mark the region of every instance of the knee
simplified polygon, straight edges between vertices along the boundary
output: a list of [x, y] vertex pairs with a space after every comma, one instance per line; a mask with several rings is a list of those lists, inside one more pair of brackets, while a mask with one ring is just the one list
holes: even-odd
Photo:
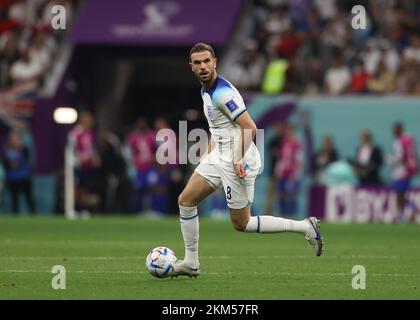
[[185, 206], [185, 204], [186, 198], [182, 192], [178, 197], [178, 205], [181, 206]]
[[187, 195], [183, 192], [179, 195], [178, 200], [178, 204], [179, 206], [188, 207], [193, 207], [197, 205], [197, 204], [194, 203], [193, 199]]

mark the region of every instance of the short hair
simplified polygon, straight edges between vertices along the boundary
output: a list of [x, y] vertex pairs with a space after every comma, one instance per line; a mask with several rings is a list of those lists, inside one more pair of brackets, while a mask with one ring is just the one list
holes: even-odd
[[403, 123], [398, 121], [399, 122], [395, 122], [394, 124], [394, 128], [400, 130], [404, 130], [404, 126]]
[[203, 43], [198, 43], [194, 45], [190, 50], [189, 57], [190, 62], [191, 60], [191, 55], [194, 53], [205, 51], [209, 51], [214, 59], [216, 57], [215, 53], [213, 49], [210, 45]]
[[368, 130], [366, 129], [362, 131], [361, 134], [361, 135], [365, 136], [368, 140], [369, 141], [371, 142], [373, 137], [372, 138], [372, 133]]

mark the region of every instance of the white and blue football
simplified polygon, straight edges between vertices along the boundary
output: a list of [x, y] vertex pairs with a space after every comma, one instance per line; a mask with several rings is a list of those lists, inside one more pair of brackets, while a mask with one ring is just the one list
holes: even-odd
[[163, 278], [167, 277], [172, 270], [177, 260], [177, 258], [174, 251], [166, 247], [160, 246], [162, 247], [157, 247], [150, 251], [146, 259], [146, 267], [149, 273], [155, 277], [159, 278]]

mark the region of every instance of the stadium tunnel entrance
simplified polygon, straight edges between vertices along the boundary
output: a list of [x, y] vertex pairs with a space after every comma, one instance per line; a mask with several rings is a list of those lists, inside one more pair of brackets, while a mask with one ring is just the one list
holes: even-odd
[[[192, 73], [188, 61], [189, 47], [153, 47], [81, 45], [74, 48], [71, 60], [53, 96], [38, 99], [34, 108], [32, 124], [34, 140], [38, 151], [35, 171], [39, 174], [50, 174], [64, 167], [64, 151], [68, 133], [73, 126], [53, 123], [52, 118], [55, 108], [62, 106], [73, 106], [79, 111], [86, 110], [94, 112], [97, 127], [106, 127], [123, 139], [139, 116], [145, 117], [152, 128], [156, 117], [166, 117], [171, 128], [178, 133], [179, 120], [188, 120], [188, 129], [207, 128], [207, 123], [202, 111], [202, 102], [200, 94], [200, 85]], [[48, 144], [44, 138], [48, 136]]]
[[121, 133], [133, 125], [138, 117], [145, 117], [151, 125], [156, 117], [165, 117], [175, 131], [178, 127], [178, 121], [185, 120], [185, 111], [190, 110], [196, 110], [197, 117], [190, 119], [189, 125], [191, 128], [198, 127], [205, 127], [205, 119], [201, 112], [202, 104], [200, 93], [200, 86], [191, 71], [188, 61], [188, 48], [126, 48], [104, 47], [81, 47], [76, 49], [74, 68], [74, 82], [76, 86], [76, 94], [80, 109], [87, 109], [95, 112], [99, 125], [109, 127]]

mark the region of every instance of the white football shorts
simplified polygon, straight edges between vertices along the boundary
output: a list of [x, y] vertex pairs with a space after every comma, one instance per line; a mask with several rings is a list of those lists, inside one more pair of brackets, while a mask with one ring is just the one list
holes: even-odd
[[232, 209], [242, 209], [253, 202], [254, 194], [254, 188], [255, 180], [257, 176], [259, 168], [251, 168], [245, 163], [244, 168], [247, 174], [247, 176], [242, 179], [237, 176], [234, 170], [233, 163], [217, 159], [217, 152], [212, 152], [201, 160], [195, 171], [207, 181], [212, 188], [216, 190], [223, 187], [225, 194], [228, 207]]

